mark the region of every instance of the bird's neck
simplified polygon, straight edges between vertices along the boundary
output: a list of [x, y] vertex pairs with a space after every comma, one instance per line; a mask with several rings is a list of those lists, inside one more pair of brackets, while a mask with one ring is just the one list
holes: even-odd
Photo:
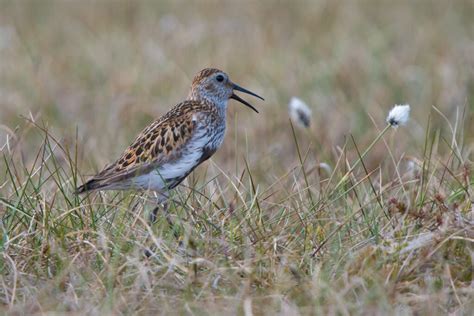
[[196, 92], [192, 90], [189, 94], [187, 99], [190, 100], [202, 102], [214, 107], [217, 111], [219, 115], [220, 116], [225, 119], [227, 110], [228, 100], [224, 100], [220, 98], [218, 99], [208, 95], [204, 94], [196, 93]]

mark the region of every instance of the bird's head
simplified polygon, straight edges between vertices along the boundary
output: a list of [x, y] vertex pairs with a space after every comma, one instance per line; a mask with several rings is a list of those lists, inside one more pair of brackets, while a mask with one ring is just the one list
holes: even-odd
[[238, 101], [253, 109], [255, 112], [259, 113], [251, 104], [244, 100], [233, 92], [238, 91], [243, 92], [264, 100], [262, 97], [250, 91], [239, 86], [231, 81], [226, 73], [220, 70], [212, 68], [205, 68], [195, 75], [192, 84], [188, 99], [195, 100], [207, 100], [221, 107], [225, 108], [229, 99], [233, 99]]

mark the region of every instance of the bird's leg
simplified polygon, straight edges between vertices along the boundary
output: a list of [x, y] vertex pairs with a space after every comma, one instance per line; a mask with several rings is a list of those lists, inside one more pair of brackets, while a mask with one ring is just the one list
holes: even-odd
[[[182, 245], [182, 241], [180, 240], [180, 236], [178, 232], [175, 228], [175, 226], [171, 218], [170, 214], [168, 210], [168, 204], [169, 203], [165, 202], [162, 204], [166, 220], [170, 228], [172, 229], [174, 237], [179, 241], [179, 245], [181, 246]], [[151, 225], [155, 223], [157, 219], [157, 214], [160, 208], [160, 206], [158, 206], [154, 208], [150, 214], [149, 219], [149, 224]], [[151, 257], [152, 253], [151, 249], [146, 249], [144, 253], [146, 257]]]
[[160, 206], [156, 206], [149, 215], [149, 225], [151, 225], [155, 223], [157, 219], [157, 214], [159, 210]]
[[[168, 195], [159, 193], [159, 195], [155, 195], [157, 198], [157, 206], [150, 212], [148, 220], [148, 224], [151, 226], [156, 223], [157, 219], [158, 212], [160, 209], [160, 207], [163, 207], [168, 224], [170, 224], [170, 220], [168, 210], [168, 205], [167, 201], [168, 199]], [[147, 249], [145, 249], [144, 253], [146, 257], [149, 257], [153, 255], [153, 249], [154, 247]]]
[[[174, 235], [176, 239], [180, 239], [174, 223], [169, 212], [168, 196], [164, 196], [159, 198], [159, 204], [162, 204], [163, 209], [166, 220], [169, 226], [173, 231], [173, 235]], [[157, 222], [157, 215], [161, 205], [157, 205], [152, 211], [149, 216], [149, 224], [151, 225]]]
[[[172, 219], [171, 215], [169, 211], [169, 201], [168, 197], [161, 196], [158, 200], [158, 204], [162, 204], [155, 207], [151, 212], [149, 216], [149, 224], [150, 226], [156, 222], [158, 218], [158, 213], [162, 205], [163, 209], [163, 212], [170, 229], [172, 230], [174, 236], [178, 242], [178, 249], [182, 254], [186, 255], [184, 248], [183, 236], [179, 232], [177, 226]], [[145, 250], [145, 255], [148, 257], [152, 256], [152, 252], [150, 248]], [[190, 239], [191, 248], [195, 249], [194, 241]]]

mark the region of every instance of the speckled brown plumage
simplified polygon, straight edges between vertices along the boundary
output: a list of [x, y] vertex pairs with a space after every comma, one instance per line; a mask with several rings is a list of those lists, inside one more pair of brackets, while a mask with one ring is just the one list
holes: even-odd
[[109, 183], [113, 183], [119, 181], [123, 181], [130, 177], [135, 177], [147, 172], [155, 165], [163, 164], [175, 158], [179, 155], [181, 148], [185, 145], [192, 135], [196, 126], [196, 121], [192, 121], [192, 116], [197, 113], [204, 113], [211, 116], [216, 115], [215, 110], [208, 104], [197, 101], [184, 101], [178, 105], [165, 115], [154, 122], [143, 130], [117, 161], [107, 167], [87, 183], [92, 190], [95, 186], [104, 187]]
[[199, 112], [204, 112], [209, 115], [212, 115], [212, 107], [197, 101], [184, 101], [178, 105], [164, 116], [154, 122], [143, 131], [117, 161], [117, 162], [110, 167], [113, 172], [120, 172], [124, 170], [136, 167], [141, 164], [150, 163], [157, 160], [163, 161], [176, 152], [183, 146], [192, 134], [196, 124], [192, 119], [192, 115]]
[[253, 108], [253, 107], [232, 93], [234, 89], [256, 95], [230, 82], [226, 74], [217, 69], [207, 68], [198, 73], [193, 80], [191, 90], [186, 101], [180, 103], [163, 116], [152, 123], [140, 133], [134, 141], [115, 162], [107, 166], [98, 174], [77, 189], [78, 194], [93, 190], [122, 189], [154, 190], [161, 193], [175, 187], [196, 167], [211, 156], [222, 144], [225, 132], [227, 103], [229, 98], [234, 98]]

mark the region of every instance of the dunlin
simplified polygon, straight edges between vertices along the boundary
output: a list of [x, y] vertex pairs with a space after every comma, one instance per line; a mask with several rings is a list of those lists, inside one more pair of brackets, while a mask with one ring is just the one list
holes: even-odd
[[[256, 94], [232, 82], [226, 73], [217, 69], [207, 68], [202, 70], [194, 77], [190, 91], [186, 100], [178, 104], [167, 113], [152, 123], [141, 132], [132, 144], [128, 147], [117, 161], [107, 166], [103, 170], [77, 189], [77, 193], [99, 190], [149, 190], [157, 193], [159, 204], [164, 203], [166, 209], [170, 189], [178, 185], [199, 165], [211, 157], [223, 143], [226, 127], [226, 112], [229, 99], [234, 99], [246, 105], [258, 113], [254, 107], [233, 92], [238, 91], [263, 99]], [[150, 220], [155, 222], [157, 207], [151, 214]]]

